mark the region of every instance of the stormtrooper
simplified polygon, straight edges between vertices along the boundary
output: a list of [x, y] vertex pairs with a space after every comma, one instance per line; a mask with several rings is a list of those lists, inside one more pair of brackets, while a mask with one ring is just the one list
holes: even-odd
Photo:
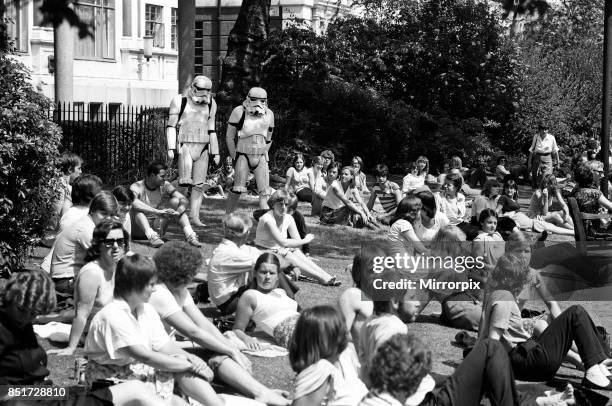
[[244, 102], [233, 110], [229, 118], [226, 135], [226, 142], [230, 155], [235, 161], [235, 173], [234, 184], [228, 196], [226, 212], [231, 213], [235, 208], [241, 194], [247, 190], [246, 186], [250, 172], [254, 173], [256, 183], [259, 196], [259, 208], [268, 209], [267, 201], [270, 195], [269, 183], [268, 153], [272, 140], [272, 135], [274, 127], [274, 114], [267, 106], [267, 93], [263, 88], [253, 87], [249, 91]]
[[217, 166], [220, 162], [218, 142], [215, 127], [216, 104], [211, 94], [212, 84], [211, 80], [205, 76], [196, 76], [192, 82], [186, 94], [174, 96], [170, 105], [169, 119], [166, 133], [168, 148], [168, 159], [174, 159], [176, 149], [178, 154], [179, 186], [192, 186], [189, 212], [190, 222], [197, 226], [204, 226], [199, 217], [207, 174], [210, 154]]

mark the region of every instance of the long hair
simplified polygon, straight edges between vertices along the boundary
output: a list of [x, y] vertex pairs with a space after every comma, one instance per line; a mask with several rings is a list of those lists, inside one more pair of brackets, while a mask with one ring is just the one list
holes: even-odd
[[455, 258], [466, 255], [469, 251], [467, 248], [468, 244], [466, 241], [466, 235], [459, 227], [450, 225], [440, 229], [431, 242], [430, 247], [431, 255], [438, 257], [451, 257]]
[[37, 315], [50, 313], [56, 306], [56, 294], [54, 284], [50, 276], [45, 272], [41, 270], [19, 270], [14, 272], [2, 291], [0, 291], [0, 302], [4, 305], [13, 304], [21, 308], [25, 311], [29, 311], [33, 316]]
[[392, 225], [397, 221], [401, 219], [407, 219], [406, 217], [407, 213], [416, 208], [421, 209], [422, 205], [421, 200], [415, 195], [411, 193], [402, 199], [397, 206], [396, 211], [390, 225]]
[[290, 364], [293, 370], [298, 373], [322, 359], [327, 359], [336, 357], [345, 350], [348, 344], [348, 333], [344, 319], [336, 308], [326, 305], [319, 305], [305, 310], [302, 312], [296, 324], [289, 346], [289, 356]]
[[257, 286], [256, 278], [254, 277], [256, 272], [257, 272], [262, 264], [272, 264], [276, 266], [278, 272], [280, 273], [281, 271], [280, 261], [278, 257], [273, 253], [265, 252], [258, 257], [253, 268], [254, 274], [253, 272], [253, 277], [254, 285]]
[[100, 258], [102, 245], [104, 241], [107, 237], [111, 230], [118, 229], [122, 230], [124, 241], [123, 247], [126, 252], [129, 248], [129, 233], [123, 228], [123, 224], [116, 218], [106, 218], [99, 223], [94, 230], [91, 245], [85, 257], [85, 261], [89, 262]]
[[417, 165], [418, 165], [419, 162], [423, 162], [426, 164], [424, 169], [418, 174], [421, 176], [426, 176], [429, 172], [429, 161], [427, 157], [423, 156], [419, 156], [416, 161]]
[[374, 264], [375, 258], [383, 258], [388, 255], [387, 251], [379, 245], [373, 244], [372, 245], [368, 244], [363, 246], [358, 254], [354, 256], [351, 272], [352, 279], [356, 287], [363, 290], [364, 284], [368, 283], [369, 278], [373, 275]]

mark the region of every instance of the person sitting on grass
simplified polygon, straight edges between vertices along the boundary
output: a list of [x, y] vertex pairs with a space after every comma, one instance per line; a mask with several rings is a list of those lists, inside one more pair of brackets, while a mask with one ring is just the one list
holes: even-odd
[[414, 224], [414, 231], [419, 241], [426, 247], [428, 247], [434, 239], [439, 230], [449, 225], [449, 219], [445, 214], [438, 210], [436, 200], [434, 194], [426, 189], [417, 193], [416, 196], [421, 200], [420, 221], [417, 220]]
[[511, 173], [506, 167], [507, 161], [506, 157], [502, 155], [502, 156], [498, 157], [497, 164], [495, 168], [495, 172], [496, 180], [501, 184], [503, 184]]
[[[155, 264], [152, 259], [139, 254], [130, 254], [121, 259], [117, 266], [115, 278], [114, 300], [97, 313], [92, 320], [85, 344], [85, 353], [88, 359], [85, 375], [85, 379], [88, 386], [100, 381], [117, 379], [143, 381], [165, 400], [174, 404], [186, 404], [173, 394], [175, 380], [183, 393], [201, 403], [212, 406], [221, 406], [226, 403], [214, 390], [208, 382], [212, 380], [214, 373], [203, 360], [180, 349], [167, 333], [156, 311], [148, 302], [155, 289], [157, 280]], [[241, 399], [247, 403], [249, 399]]]
[[[553, 224], [559, 227], [574, 231], [574, 225], [568, 207], [563, 198], [555, 176], [554, 174], [550, 173], [543, 176], [538, 189], [535, 190], [530, 200], [529, 213], [529, 217], [542, 220]], [[557, 211], [552, 211], [551, 207], [555, 198], [562, 209]]]
[[115, 215], [117, 210], [117, 201], [110, 192], [102, 191], [94, 197], [89, 208], [89, 213], [73, 223], [59, 234], [54, 245], [51, 263], [51, 276], [54, 281], [57, 293], [64, 299], [72, 298], [74, 293], [74, 281], [85, 262], [86, 253], [91, 246], [94, 229], [104, 219]]
[[418, 237], [415, 232], [414, 227], [420, 219], [421, 203], [420, 199], [413, 194], [410, 194], [401, 200], [394, 214], [390, 229], [388, 235], [391, 247], [391, 252], [396, 253], [412, 255], [429, 254], [429, 249], [425, 247]]
[[[328, 187], [324, 201], [320, 218], [321, 224], [328, 225], [348, 225], [358, 228], [366, 226], [373, 227], [372, 223], [372, 217], [368, 208], [363, 202], [360, 194], [355, 191], [352, 167], [343, 167], [339, 181], [337, 178], [338, 172], [338, 165], [331, 165], [328, 170], [328, 181], [332, 181]], [[373, 192], [372, 196], [376, 196]]]
[[367, 180], [366, 175], [363, 171], [364, 162], [362, 158], [358, 156], [354, 156], [351, 161], [351, 166], [353, 167], [355, 182], [355, 187], [357, 191], [361, 194], [369, 194], [370, 192], [367, 186]]
[[343, 291], [338, 300], [338, 305], [341, 313], [345, 319], [350, 338], [357, 348], [359, 341], [359, 336], [363, 323], [373, 314], [373, 304], [371, 300], [364, 291], [363, 288], [369, 281], [369, 276], [373, 274], [374, 263], [375, 259], [388, 256], [388, 253], [381, 247], [374, 245], [366, 245], [361, 248], [359, 253], [354, 257], [351, 269], [351, 275], [353, 280], [354, 286]]
[[534, 338], [525, 330], [517, 297], [531, 281], [530, 269], [524, 257], [513, 253], [509, 253], [500, 258], [495, 268], [491, 273], [487, 283], [482, 317], [479, 332], [479, 338], [487, 338], [500, 341], [510, 356], [513, 371], [517, 379], [529, 381], [545, 381], [553, 378], [574, 343], [584, 364], [585, 374], [581, 385], [595, 389], [611, 389], [612, 385], [609, 379], [608, 367], [612, 362], [606, 355], [601, 343], [594, 323], [584, 308], [578, 305], [573, 305], [554, 318], [548, 326], [538, 337]]
[[306, 168], [303, 154], [299, 153], [295, 155], [293, 162], [293, 166], [287, 170], [285, 188], [287, 191], [291, 187], [294, 193], [297, 197], [299, 201], [308, 202], [312, 202], [312, 190], [309, 184], [309, 168]]
[[425, 186], [425, 177], [419, 176], [419, 168], [417, 162], [411, 162], [408, 167], [407, 174], [403, 179], [402, 194], [406, 195], [421, 187]]
[[173, 241], [160, 248], [155, 254], [154, 259], [158, 272], [158, 282], [149, 302], [157, 312], [171, 338], [174, 340], [177, 332], [189, 340], [182, 342], [176, 341], [176, 345], [188, 352], [204, 359], [221, 380], [245, 395], [270, 405], [288, 405], [290, 401], [261, 384], [250, 374], [251, 364], [247, 357], [206, 318], [195, 304], [187, 288], [192, 282], [203, 263], [203, 257], [197, 248], [191, 246], [185, 242]]
[[[379, 346], [395, 334], [400, 333], [406, 334], [408, 330], [406, 323], [415, 321], [419, 303], [408, 299], [407, 290], [403, 289], [375, 289], [375, 279], [371, 278], [364, 287], [368, 295], [373, 301], [373, 314], [366, 320], [361, 329], [357, 351], [361, 365], [360, 378], [369, 386], [369, 378], [372, 365], [372, 360]], [[376, 279], [380, 279], [380, 283], [396, 283], [402, 281], [402, 276], [397, 269], [388, 268], [376, 275]]]
[[479, 406], [486, 396], [492, 405], [511, 406], [534, 404], [541, 406], [562, 406], [576, 404], [572, 385], [568, 384], [563, 392], [538, 397], [518, 392], [510, 364], [508, 355], [502, 345], [493, 340], [481, 340], [456, 369], [453, 374], [436, 387], [433, 379], [430, 374], [432, 367], [432, 354], [422, 340], [411, 334], [396, 334], [382, 344], [373, 357], [369, 380], [371, 382], [370, 391], [359, 404], [359, 406], [391, 406], [414, 405], [431, 406], [436, 405]]
[[359, 364], [353, 344], [348, 342], [346, 326], [342, 317], [336, 309], [327, 305], [321, 305], [304, 310], [297, 322], [294, 334], [289, 349], [289, 358], [291, 367], [296, 373], [293, 406], [325, 405], [330, 406], [356, 406], [359, 401], [367, 392], [367, 388], [359, 378]]
[[[310, 243], [314, 238], [314, 234], [307, 234], [301, 238], [296, 226], [295, 221], [292, 216], [287, 213], [287, 209], [290, 199], [289, 194], [283, 190], [278, 190], [269, 198], [268, 205], [272, 208], [259, 218], [255, 240], [255, 244], [258, 248], [275, 253], [282, 257], [292, 265], [299, 268], [302, 273], [306, 276], [315, 279], [322, 284], [328, 286], [339, 286], [340, 282], [326, 272], [303, 253], [299, 248], [304, 245]], [[290, 238], [286, 238], [289, 234]]]
[[132, 228], [130, 212], [132, 208], [133, 203], [135, 199], [135, 196], [131, 189], [122, 185], [120, 185], [115, 187], [112, 191], [113, 196], [117, 199], [118, 205], [117, 215], [123, 224], [123, 227], [127, 232], [130, 236]]
[[[233, 159], [229, 156], [225, 158], [223, 169], [220, 174], [218, 184], [222, 187], [224, 191], [230, 191], [234, 183], [235, 176], [235, 172], [233, 166]], [[224, 196], [224, 193], [221, 195]]]
[[[443, 288], [419, 289], [410, 292], [409, 298], [419, 301], [418, 314], [422, 311], [431, 300], [438, 300], [441, 305], [440, 323], [444, 325], [464, 330], [478, 331], [479, 324], [482, 311], [482, 304], [479, 298], [481, 291]], [[456, 226], [446, 226], [439, 231], [430, 245], [430, 258], [467, 258], [469, 253], [469, 246], [464, 232]], [[451, 269], [441, 266], [428, 270], [427, 278], [441, 282], [468, 283], [474, 273], [479, 276], [477, 265], [473, 269], [463, 265], [458, 265]]]
[[[19, 269], [15, 271], [0, 292], [0, 372], [0, 385], [9, 385], [13, 387], [28, 385], [53, 388], [53, 382], [47, 379], [50, 372], [47, 366], [47, 354], [38, 341], [32, 325], [34, 319], [39, 315], [48, 313], [54, 309], [56, 297], [52, 280], [44, 271]], [[66, 389], [67, 398], [61, 401], [61, 405], [72, 406], [80, 405], [97, 406], [162, 406], [167, 405], [141, 382], [127, 382], [90, 392]], [[2, 397], [5, 404], [23, 405], [27, 404], [17, 397]], [[37, 404], [48, 404], [40, 400]]]
[[328, 182], [328, 173], [323, 172], [324, 159], [320, 156], [313, 158], [312, 165], [309, 172], [309, 183], [310, 187], [313, 192], [312, 208], [311, 213], [312, 216], [320, 216], [324, 199], [325, 199], [327, 188], [335, 178]]
[[198, 239], [197, 235], [190, 224], [186, 211], [189, 201], [165, 179], [167, 166], [160, 162], [153, 162], [147, 166], [144, 180], [133, 183], [130, 187], [135, 196], [132, 213], [132, 238], [137, 239], [147, 238], [153, 247], [157, 248], [164, 244], [162, 238], [169, 221], [176, 220], [182, 227], [187, 242], [197, 247], [202, 246]]
[[[592, 170], [586, 164], [582, 164], [574, 169], [574, 178], [577, 183], [577, 187], [573, 193], [580, 211], [585, 213], [596, 214], [608, 212], [612, 212], [612, 203], [598, 188], [595, 184], [595, 176]], [[602, 222], [599, 220], [591, 220], [591, 227], [586, 227], [586, 231], [590, 237], [594, 237], [599, 233], [603, 233], [610, 234], [610, 223]]]
[[440, 212], [444, 213], [449, 220], [450, 225], [460, 226], [460, 228], [464, 227], [466, 211], [465, 196], [460, 192], [463, 182], [461, 175], [453, 173], [449, 173], [445, 178], [438, 201]]
[[516, 227], [523, 230], [538, 232], [544, 232], [572, 236], [574, 235], [574, 231], [566, 228], [557, 226], [553, 224], [537, 218], [530, 218], [520, 211], [520, 206], [517, 201], [517, 186], [515, 180], [509, 179], [504, 183], [502, 195], [498, 200], [496, 210], [499, 216], [500, 230], [515, 232], [509, 225], [501, 225], [507, 219], [511, 219]]
[[367, 204], [367, 209], [371, 211], [372, 210], [377, 198], [386, 213], [378, 217], [379, 221], [384, 224], [389, 224], [394, 215], [398, 205], [402, 198], [402, 191], [397, 184], [388, 180], [388, 167], [383, 164], [378, 164], [373, 171], [377, 182], [373, 188], [370, 198]]
[[80, 156], [71, 152], [64, 152], [60, 158], [59, 168], [62, 175], [60, 179], [60, 194], [57, 199], [54, 208], [52, 229], [55, 230], [59, 228], [59, 222], [62, 217], [73, 204], [72, 199], [72, 184], [82, 173], [83, 160]]
[[257, 260], [254, 267], [254, 275], [252, 287], [245, 291], [239, 299], [233, 330], [250, 350], [258, 350], [262, 348], [260, 343], [257, 339], [246, 334], [246, 330], [250, 321], [254, 322], [257, 331], [262, 331], [267, 336], [274, 339], [276, 344], [287, 347], [299, 315], [297, 302], [287, 296], [286, 292], [279, 288], [280, 261], [274, 253], [264, 253]]
[[482, 188], [481, 195], [475, 198], [472, 204], [472, 209], [471, 220], [472, 224], [477, 225], [477, 220], [482, 210], [487, 209], [491, 209], [495, 210], [497, 207], [497, 202], [500, 197], [500, 189], [501, 185], [498, 181], [494, 179], [490, 179], [485, 182]]
[[475, 258], [483, 258], [484, 267], [482, 269], [483, 276], [486, 280], [486, 276], [496, 265], [497, 261], [504, 253], [505, 247], [505, 243], [502, 237], [497, 230], [497, 215], [495, 211], [491, 209], [485, 209], [481, 211], [478, 220], [480, 227], [480, 232], [476, 238], [472, 241], [472, 256]]
[[[253, 246], [246, 244], [252, 225], [251, 218], [239, 213], [233, 213], [224, 217], [222, 221], [223, 227], [223, 238], [219, 245], [214, 248], [209, 262], [207, 288], [211, 300], [224, 316], [235, 312], [241, 295], [249, 288], [250, 275], [254, 265], [262, 252]], [[281, 273], [280, 277], [279, 286], [286, 292], [288, 297], [293, 298], [298, 289]]]
[[117, 264], [129, 247], [129, 235], [116, 218], [108, 218], [103, 220], [95, 227], [91, 244], [85, 257], [86, 264], [81, 268], [75, 281], [74, 298], [76, 304], [67, 348], [60, 350], [51, 350], [50, 353], [55, 352], [62, 356], [73, 355], [79, 343], [82, 335], [90, 318], [100, 309], [112, 301], [115, 282], [115, 269]]

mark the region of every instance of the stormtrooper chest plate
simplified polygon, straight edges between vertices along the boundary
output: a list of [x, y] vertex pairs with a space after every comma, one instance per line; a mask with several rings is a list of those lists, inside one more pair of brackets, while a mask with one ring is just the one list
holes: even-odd
[[188, 101], [179, 122], [178, 142], [183, 143], [187, 142], [192, 143], [207, 143], [211, 140], [208, 133], [209, 105], [196, 105]]
[[246, 114], [242, 128], [239, 130], [238, 135], [237, 151], [246, 154], [262, 154], [266, 152], [266, 142], [268, 134], [269, 125], [268, 114], [260, 117], [253, 116]]

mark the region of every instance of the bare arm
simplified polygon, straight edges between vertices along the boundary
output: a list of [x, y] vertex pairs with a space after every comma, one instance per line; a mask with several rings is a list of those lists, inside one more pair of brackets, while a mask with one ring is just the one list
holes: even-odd
[[601, 206], [605, 208], [609, 211], [612, 211], [612, 202], [605, 197], [602, 192], [598, 200], [598, 201]]
[[[285, 189], [288, 190], [292, 180], [294, 172], [295, 171], [293, 167], [291, 167], [287, 170], [286, 174], [286, 178]], [[310, 178], [310, 173], [309, 175], [309, 180]]]
[[413, 228], [412, 228], [408, 230], [407, 230], [402, 233], [402, 236], [412, 243], [414, 248], [420, 254], [429, 254], [430, 250], [424, 246], [422, 242], [420, 241]]
[[328, 392], [329, 390], [329, 379], [312, 392], [302, 397], [293, 400], [292, 406], [304, 406], [321, 405], [323, 400]]
[[350, 209], [355, 212], [361, 215], [362, 215], [362, 217], [366, 218], [365, 214], [363, 212], [360, 207], [357, 206], [352, 202], [346, 198], [342, 192], [338, 189], [340, 187], [335, 183], [329, 186], [332, 188], [332, 193], [333, 193]]
[[160, 370], [172, 372], [181, 372], [190, 371], [192, 364], [185, 357], [175, 357], [162, 352], [150, 350], [141, 345], [134, 345], [123, 348], [128, 355], [138, 361]]
[[[287, 238], [286, 235], [282, 235], [282, 234], [276, 225], [271, 222], [266, 222], [264, 225], [276, 242], [280, 245], [287, 248], [297, 248], [301, 246], [310, 242], [312, 238], [308, 239], [294, 238], [296, 232], [299, 238], [299, 234], [295, 228], [295, 224], [293, 222], [293, 228], [295, 229], [295, 233], [291, 234], [292, 238]], [[291, 224], [289, 230], [291, 233]]]
[[248, 291], [243, 294], [239, 300], [236, 312], [236, 316], [233, 328], [233, 330], [237, 337], [243, 341], [250, 350], [257, 350], [262, 348], [256, 338], [251, 337], [245, 333], [246, 328], [251, 318], [256, 305], [256, 298]]
[[370, 210], [372, 210], [376, 200], [376, 193], [372, 192], [368, 200], [367, 207]]

